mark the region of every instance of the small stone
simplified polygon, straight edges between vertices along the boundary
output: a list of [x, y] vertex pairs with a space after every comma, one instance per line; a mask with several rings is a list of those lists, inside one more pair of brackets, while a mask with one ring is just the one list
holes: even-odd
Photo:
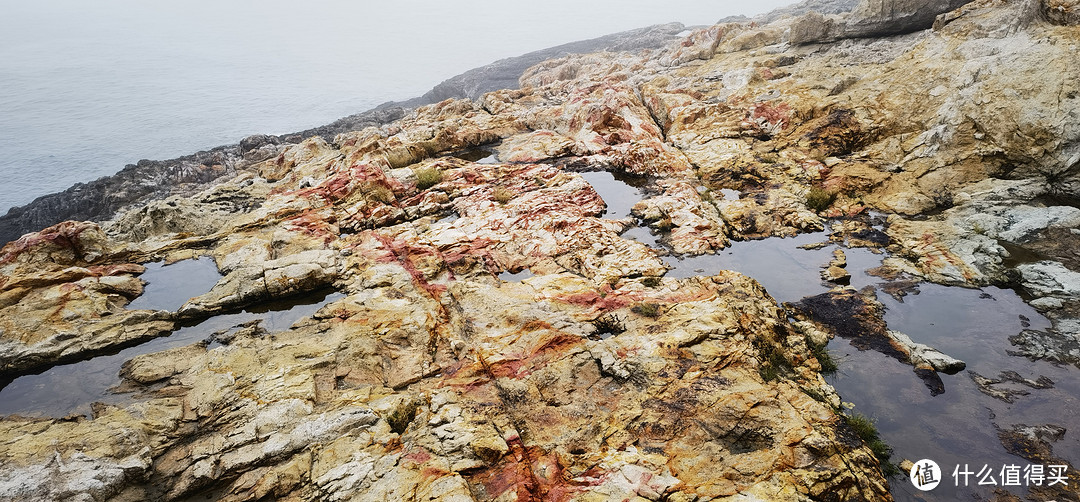
[[1031, 301], [1030, 305], [1035, 308], [1043, 311], [1061, 309], [1064, 305], [1064, 301], [1058, 298], [1047, 296], [1048, 297], [1039, 298]]
[[947, 374], [954, 374], [967, 368], [965, 362], [947, 355], [929, 346], [915, 342], [905, 334], [894, 330], [888, 330], [887, 335], [898, 345], [898, 349], [908, 354], [912, 364], [917, 367], [923, 366]]
[[469, 444], [473, 451], [479, 458], [490, 464], [492, 464], [496, 462], [509, 451], [509, 447], [503, 439], [497, 435], [489, 435], [474, 440]]
[[846, 255], [843, 249], [838, 248], [833, 251], [834, 258], [830, 264], [831, 265], [843, 268], [847, 265]]
[[837, 284], [845, 285], [850, 282], [851, 274], [845, 269], [834, 265], [830, 265], [822, 271], [821, 276], [824, 280]]

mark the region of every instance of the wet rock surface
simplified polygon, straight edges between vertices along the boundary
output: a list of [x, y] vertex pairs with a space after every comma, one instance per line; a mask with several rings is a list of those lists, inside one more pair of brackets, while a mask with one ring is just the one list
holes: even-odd
[[954, 374], [965, 369], [965, 363], [924, 344], [915, 342], [907, 335], [888, 328], [884, 318], [883, 305], [876, 300], [872, 291], [858, 292], [850, 288], [840, 287], [820, 295], [807, 297], [794, 304], [787, 304], [789, 312], [802, 322], [811, 321], [821, 330], [831, 336], [839, 336], [850, 341], [851, 345], [860, 350], [873, 350], [913, 366], [914, 370], [934, 396], [944, 392], [943, 384], [937, 373]]
[[851, 276], [850, 272], [846, 270], [847, 264], [846, 255], [843, 250], [838, 248], [833, 253], [834, 258], [827, 264], [821, 274], [822, 279], [834, 283], [844, 285], [849, 284]]
[[1027, 396], [1029, 391], [1011, 388], [1001, 384], [1018, 384], [1033, 389], [1044, 389], [1053, 387], [1053, 381], [1042, 375], [1036, 380], [1026, 379], [1014, 371], [1004, 371], [996, 378], [987, 378], [974, 371], [967, 372], [972, 380], [984, 394], [1007, 403], [1013, 403], [1017, 396]]
[[173, 316], [166, 312], [125, 310], [123, 306], [143, 292], [143, 286], [137, 276], [146, 270], [142, 265], [127, 262], [122, 254], [115, 254], [114, 245], [96, 224], [65, 222], [10, 243], [0, 251], [0, 272], [3, 278], [0, 288], [0, 348], [0, 378], [78, 358], [85, 354], [99, 352], [115, 346], [143, 341], [173, 330]]
[[[339, 136], [336, 147], [315, 137], [258, 167], [276, 176], [274, 183], [241, 176], [183, 202], [170, 198], [132, 209], [106, 225], [78, 224], [92, 239], [52, 230], [27, 237], [9, 250], [15, 280], [20, 268], [65, 255], [73, 263], [211, 256], [223, 276], [210, 291], [161, 316], [196, 319], [331, 285], [347, 294], [287, 331], [238, 330], [217, 347], [201, 343], [138, 356], [122, 366], [122, 388], [139, 393], [133, 405], [95, 405], [92, 419], [6, 419], [4, 498], [176, 499], [210, 493], [224, 501], [263, 497], [396, 499], [417, 493], [433, 499], [622, 496], [684, 498], [803, 493], [816, 497], [875, 498], [888, 496], [876, 457], [844, 431], [831, 407], [808, 396], [830, 394], [806, 345], [755, 281], [730, 271], [710, 278], [660, 279], [666, 268], [655, 249], [620, 237], [628, 222], [603, 218], [606, 203], [582, 177], [556, 164], [478, 164], [428, 152], [451, 152], [485, 141], [496, 131], [519, 135], [521, 123], [481, 112], [470, 102], [449, 102], [417, 111], [420, 125], [453, 120], [454, 129], [428, 136], [406, 121], [391, 138], [370, 130]], [[723, 223], [701, 198], [682, 197], [653, 206], [686, 234], [673, 233], [673, 242], [721, 247], [708, 230]], [[699, 193], [683, 171], [657, 171], [661, 166], [598, 143], [594, 163], [613, 161], [652, 172], [662, 193]], [[86, 441], [120, 430], [126, 441], [89, 451]], [[263, 198], [239, 211], [217, 211], [216, 201]], [[527, 268], [536, 275], [520, 282], [500, 281], [496, 274]], [[620, 325], [617, 335], [596, 337], [601, 318]], [[438, 181], [421, 190], [418, 172], [437, 169]], [[202, 226], [199, 204], [221, 223]], [[95, 310], [74, 318], [99, 326]], [[126, 301], [116, 301], [111, 316], [126, 315]], [[49, 472], [56, 478], [46, 485], [29, 480]], [[11, 281], [34, 291], [52, 285]], [[460, 217], [440, 219], [450, 209]]]
[[[8, 378], [168, 333], [182, 324], [239, 312], [269, 301], [333, 289], [342, 295], [289, 327], [236, 326], [207, 340], [138, 355], [122, 366], [120, 389], [134, 393], [130, 403], [93, 405], [90, 418], [9, 417], [0, 421], [0, 499], [183, 500], [190, 498], [314, 500], [883, 500], [896, 493], [881, 474], [882, 460], [839, 416], [840, 397], [821, 376], [830, 335], [911, 365], [932, 399], [946, 392], [944, 380], [968, 365], [889, 327], [873, 289], [839, 288], [781, 306], [755, 280], [733, 271], [669, 274], [677, 258], [721, 255], [737, 242], [830, 231], [799, 252], [838, 245], [823, 277], [836, 283], [866, 281], [860, 263], [882, 252], [876, 276], [897, 279], [888, 291], [901, 302], [919, 280], [970, 287], [1015, 286], [1050, 320], [1013, 338], [1017, 355], [1076, 364], [1077, 262], [1067, 249], [1080, 217], [1066, 196], [1079, 187], [1076, 43], [1068, 3], [975, 1], [939, 15], [934, 28], [905, 35], [799, 45], [798, 36], [825, 42], [833, 19], [814, 14], [762, 24], [731, 22], [691, 31], [675, 43], [650, 50], [563, 55], [523, 70], [517, 86], [339, 122], [304, 137], [254, 136], [212, 158], [197, 155], [177, 168], [196, 177], [176, 192], [118, 198], [98, 223], [64, 222], [17, 239], [0, 251], [0, 369]], [[145, 263], [211, 259], [222, 278], [172, 310], [137, 310]], [[1053, 379], [1013, 371], [969, 372], [961, 379], [987, 401], [1035, 402], [1038, 392], [1073, 388], [1057, 367]], [[616, 210], [579, 171], [607, 171], [644, 179], [632, 208]], [[918, 2], [863, 2], [846, 19], [847, 27], [899, 20]], [[1012, 430], [1000, 437], [1007, 451], [1022, 455], [1056, 436]], [[630, 240], [631, 228], [654, 230], [654, 244]], [[814, 283], [825, 257], [808, 267]]]
[[[1069, 465], [1053, 453], [1053, 443], [1061, 440], [1066, 433], [1066, 429], [1056, 425], [1050, 424], [1031, 426], [1024, 424], [1016, 424], [1007, 429], [999, 429], [998, 436], [1002, 444], [1010, 453], [1039, 465], [1047, 466], [1048, 480], [1032, 487], [1031, 492], [1032, 496], [1050, 500], [1080, 500], [1080, 495], [1070, 487], [1080, 482], [1080, 475], [1061, 467]], [[1052, 468], [1054, 474], [1049, 474]], [[1055, 480], [1050, 480], [1051, 475]]]
[[[5, 496], [61, 499], [75, 492], [98, 498], [182, 498], [211, 488], [228, 500], [269, 493], [303, 499], [326, 497], [395, 498], [403, 493], [432, 492], [434, 497], [475, 496], [484, 500], [517, 494], [574, 496], [644, 494], [710, 497], [800, 489], [847, 498], [884, 497], [884, 482], [875, 480], [876, 458], [843, 440], [831, 410], [800, 391], [823, 386], [808, 355], [790, 342], [781, 313], [751, 280], [732, 272], [705, 279], [672, 280], [651, 291], [633, 282], [614, 290], [568, 273], [537, 276], [518, 283], [498, 283], [483, 271], [469, 280], [465, 275], [441, 288], [414, 278], [402, 264], [354, 255], [358, 266], [348, 295], [291, 330], [263, 336], [239, 335], [223, 347], [193, 346], [137, 357], [121, 373], [133, 385], [156, 385], [139, 405], [98, 410], [92, 420], [6, 420]], [[758, 375], [764, 356], [741, 358], [747, 353], [779, 352], [793, 358], [790, 379], [767, 383]], [[604, 340], [590, 340], [594, 318], [607, 314], [619, 317], [626, 331]], [[82, 445], [114, 430], [128, 430], [128, 444], [88, 450]], [[64, 466], [55, 482], [44, 487], [21, 476], [50, 471], [50, 465]], [[656, 318], [635, 314], [630, 306], [645, 301], [665, 306]], [[775, 472], [775, 461], [793, 456], [802, 459], [794, 468]], [[730, 469], [734, 476], [715, 478], [717, 468]]]

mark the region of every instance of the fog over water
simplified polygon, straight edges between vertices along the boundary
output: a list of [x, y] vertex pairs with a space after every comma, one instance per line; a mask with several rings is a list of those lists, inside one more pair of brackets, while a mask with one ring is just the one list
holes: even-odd
[[315, 1], [311, 2], [199, 0], [178, 2], [45, 0], [36, 2], [4, 2], [0, 25], [0, 171], [6, 178], [0, 186], [0, 213], [45, 194], [112, 173], [142, 158], [166, 159], [237, 141], [248, 134], [296, 132], [387, 102], [419, 96], [446, 78], [493, 61], [547, 47], [654, 24], [676, 21], [689, 25], [711, 24], [728, 15], [754, 15], [792, 2], [785, 0], [769, 0], [753, 3], [674, 0], [663, 2], [570, 1], [560, 0], [524, 4], [475, 0], [448, 2], [408, 1], [386, 2]]

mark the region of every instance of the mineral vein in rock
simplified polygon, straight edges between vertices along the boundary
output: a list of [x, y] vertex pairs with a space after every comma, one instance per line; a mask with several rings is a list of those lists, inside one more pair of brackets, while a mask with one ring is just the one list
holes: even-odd
[[[633, 221], [601, 218], [606, 203], [574, 170], [601, 169], [649, 176], [648, 197], [634, 207], [635, 218], [668, 232], [663, 243], [675, 254], [718, 252], [734, 240], [793, 235], [872, 208], [888, 213], [889, 269], [944, 283], [981, 285], [1010, 279], [998, 239], [1032, 239], [1077, 225], [1077, 211], [1038, 204], [1039, 197], [1076, 193], [1080, 130], [1075, 1], [977, 1], [938, 16], [931, 31], [918, 20], [913, 33], [883, 39], [875, 27], [906, 11], [867, 2], [845, 19], [812, 14], [765, 24], [727, 23], [700, 29], [664, 49], [575, 55], [542, 62], [522, 74], [519, 87], [420, 107], [385, 125], [293, 142], [268, 137], [249, 141], [235, 175], [189, 197], [173, 197], [127, 208], [109, 222], [64, 222], [14, 241], [0, 250], [0, 371], [11, 376], [167, 333], [181, 323], [331, 286], [347, 295], [283, 332], [244, 331], [216, 348], [203, 344], [141, 357], [124, 369], [125, 384], [142, 392], [128, 407], [95, 406], [94, 418], [40, 419], [13, 417], [0, 421], [0, 500], [178, 500], [205, 493], [223, 500], [888, 500], [878, 460], [837, 415], [838, 398], [821, 376], [808, 336], [754, 280], [728, 270], [709, 277], [670, 279], [657, 250], [619, 236]], [[212, 256], [224, 278], [175, 312], [130, 311], [124, 307], [142, 292], [142, 262]], [[1020, 268], [1045, 305], [1073, 305], [1079, 292], [1072, 277], [1055, 271], [1076, 265], [1067, 259]], [[499, 162], [482, 164], [454, 158], [453, 152], [497, 144]], [[520, 282], [501, 282], [498, 273], [526, 269], [535, 275]], [[739, 198], [715, 197], [723, 189], [739, 191]], [[963, 363], [937, 359], [952, 372]]]

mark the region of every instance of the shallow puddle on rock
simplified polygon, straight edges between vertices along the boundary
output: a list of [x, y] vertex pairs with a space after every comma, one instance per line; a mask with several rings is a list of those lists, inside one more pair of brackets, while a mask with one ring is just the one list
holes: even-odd
[[493, 149], [486, 147], [474, 147], [454, 154], [452, 156], [460, 159], [481, 164], [493, 164], [498, 162], [497, 155]]
[[126, 404], [134, 400], [132, 395], [111, 393], [109, 389], [120, 383], [119, 372], [123, 363], [136, 356], [192, 344], [210, 338], [214, 333], [229, 330], [241, 324], [262, 319], [262, 327], [269, 332], [285, 331], [297, 321], [309, 316], [325, 305], [344, 297], [342, 293], [323, 292], [257, 305], [241, 312], [213, 317], [193, 326], [183, 327], [166, 336], [124, 349], [114, 354], [101, 356], [75, 363], [53, 367], [43, 373], [19, 377], [0, 390], [0, 417], [12, 414], [61, 417], [73, 414], [90, 415], [90, 403]]
[[451, 223], [456, 220], [461, 219], [457, 212], [452, 212], [438, 219], [435, 223]]
[[[786, 238], [773, 238], [749, 241], [733, 241], [729, 247], [719, 251], [715, 254], [686, 257], [671, 256], [663, 258], [670, 268], [666, 277], [679, 278], [714, 275], [723, 269], [737, 271], [757, 280], [779, 302], [794, 302], [804, 297], [823, 293], [834, 286], [823, 281], [820, 274], [824, 266], [833, 258], [832, 253], [836, 246], [831, 244], [818, 249], [804, 249], [800, 246], [828, 241], [828, 232], [823, 231]], [[844, 248], [849, 264], [846, 269], [852, 272], [851, 286], [858, 288], [877, 283], [880, 279], [860, 272], [865, 269], [879, 266], [883, 256], [862, 248]]]
[[[979, 290], [922, 283], [901, 302], [879, 291], [878, 298], [887, 308], [885, 317], [889, 328], [908, 334], [915, 342], [926, 344], [967, 362], [967, 370], [954, 375], [939, 374], [945, 392], [934, 397], [911, 367], [879, 353], [854, 349], [847, 340], [834, 339], [829, 347], [840, 368], [837, 374], [827, 378], [845, 402], [854, 403], [855, 410], [876, 420], [881, 437], [894, 449], [893, 461], [932, 459], [942, 468], [944, 480], [929, 496], [915, 489], [905, 477], [891, 480], [893, 495], [900, 501], [931, 500], [975, 500], [989, 497], [992, 491], [986, 487], [954, 487], [952, 476], [954, 466], [967, 464], [977, 471], [985, 464], [994, 469], [996, 480], [1003, 465], [1028, 465], [1028, 460], [1009, 454], [1001, 444], [994, 426], [1007, 430], [1018, 424], [1033, 426], [1052, 424], [1067, 428], [1064, 438], [1052, 444], [1054, 456], [1080, 466], [1080, 373], [1074, 368], [1008, 355], [1014, 348], [1007, 338], [1027, 329], [1046, 329], [1048, 321], [1023, 302], [1014, 291], [990, 287]], [[997, 378], [1005, 371], [1013, 371], [1030, 381], [1045, 376], [1054, 381], [1054, 388], [1038, 389], [1011, 382], [992, 387], [1028, 393], [1015, 396], [1011, 404], [982, 393], [971, 377], [970, 370], [988, 378]]]
[[503, 281], [510, 282], [521, 282], [522, 280], [535, 276], [529, 269], [524, 269], [516, 273], [513, 273], [509, 271], [505, 271], [499, 274], [499, 279]]
[[[642, 177], [604, 171], [578, 173], [595, 189], [608, 206], [603, 216], [610, 219], [620, 219], [633, 217], [631, 211], [634, 205], [645, 197], [642, 189], [648, 182], [646, 178]], [[630, 228], [621, 234], [623, 238], [636, 241], [653, 248], [661, 248], [661, 236], [654, 233], [648, 228], [638, 225]]]
[[621, 236], [626, 239], [638, 242], [655, 249], [658, 249], [662, 247], [661, 240], [662, 236], [655, 233], [647, 227], [639, 226], [634, 226], [623, 232]]
[[[985, 464], [995, 466], [997, 478], [1003, 465], [1028, 465], [1030, 461], [1007, 453], [994, 426], [1008, 430], [1019, 424], [1034, 426], [1053, 424], [1066, 428], [1065, 438], [1052, 444], [1054, 456], [1080, 466], [1080, 370], [1007, 354], [1014, 349], [1008, 338], [1026, 329], [1043, 330], [1050, 324], [1012, 290], [989, 287], [978, 290], [917, 282], [899, 301], [883, 291], [888, 282], [865, 271], [880, 265], [884, 256], [863, 248], [844, 248], [854, 289], [876, 286], [878, 299], [885, 305], [887, 326], [967, 363], [967, 369], [988, 378], [999, 378], [1004, 371], [1013, 371], [1029, 381], [1044, 376], [1054, 381], [1054, 388], [1038, 389], [1010, 382], [993, 387], [1024, 392], [1010, 404], [982, 393], [967, 370], [954, 375], [939, 374], [946, 392], [935, 397], [910, 366], [878, 352], [857, 350], [845, 339], [836, 338], [828, 345], [840, 368], [838, 374], [827, 377], [844, 402], [853, 403], [856, 411], [875, 419], [881, 436], [894, 450], [892, 461], [934, 459], [943, 470], [944, 481], [930, 494], [917, 491], [905, 476], [889, 480], [894, 497], [901, 501], [932, 500], [988, 500], [992, 491], [972, 485], [966, 489], [953, 487], [952, 468], [966, 463], [977, 471]], [[735, 242], [717, 254], [683, 258], [667, 257], [670, 278], [713, 274], [722, 269], [735, 270], [756, 279], [781, 303], [828, 291], [832, 285], [821, 280], [819, 271], [832, 259], [833, 243], [817, 249], [803, 249], [798, 246], [828, 241], [827, 231], [790, 238]]]
[[127, 306], [127, 310], [138, 310], [142, 309], [175, 311], [190, 299], [208, 292], [222, 277], [212, 258], [205, 256], [197, 259], [185, 260], [166, 265], [162, 262], [146, 264], [146, 271], [139, 277], [144, 283], [144, 292]]
[[631, 217], [631, 210], [635, 204], [643, 199], [644, 195], [641, 189], [647, 182], [646, 178], [605, 171], [578, 172], [594, 189], [608, 206], [603, 216], [610, 219], [620, 219]]
[[1003, 266], [1009, 268], [1015, 268], [1024, 264], [1037, 262], [1050, 259], [1050, 258], [1040, 253], [1031, 250], [1021, 245], [1000, 239], [996, 242], [1005, 249], [1008, 254], [1002, 261]]

